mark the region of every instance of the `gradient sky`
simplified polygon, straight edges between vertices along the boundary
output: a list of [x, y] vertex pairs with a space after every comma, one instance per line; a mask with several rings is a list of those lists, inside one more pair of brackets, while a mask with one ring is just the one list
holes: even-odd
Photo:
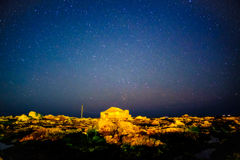
[[101, 112], [112, 106], [129, 110], [132, 116], [160, 117], [165, 116], [179, 116], [186, 114], [193, 116], [212, 116], [225, 114], [240, 115], [240, 4], [238, 0], [127, 0], [26, 0], [2, 0], [0, 7], [0, 116], [28, 114], [31, 110], [45, 115], [49, 114], [81, 117], [81, 105], [85, 106], [83, 117], [99, 117]]

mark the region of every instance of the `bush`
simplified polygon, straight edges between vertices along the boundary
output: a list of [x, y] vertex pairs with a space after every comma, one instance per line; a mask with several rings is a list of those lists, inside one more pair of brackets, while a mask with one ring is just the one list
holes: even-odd
[[200, 132], [200, 129], [197, 127], [192, 127], [188, 130], [191, 132], [198, 133]]
[[105, 138], [100, 136], [100, 135], [97, 131], [93, 130], [89, 130], [86, 134], [80, 133], [82, 132], [67, 134], [69, 135], [64, 136], [62, 140], [69, 146], [73, 148], [78, 149], [84, 152], [89, 152], [98, 151], [102, 150], [106, 148], [106, 142]]

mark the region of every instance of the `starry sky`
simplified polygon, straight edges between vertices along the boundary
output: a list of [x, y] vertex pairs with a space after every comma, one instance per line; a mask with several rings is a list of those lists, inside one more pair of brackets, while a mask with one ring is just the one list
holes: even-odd
[[213, 116], [225, 114], [240, 115], [240, 5], [239, 0], [92, 0], [2, 0], [0, 7], [0, 116], [28, 114], [31, 110], [45, 115], [50, 114], [80, 117], [82, 104], [84, 108], [83, 117], [100, 117], [100, 112], [104, 111], [112, 106], [129, 110], [132, 116], [160, 117], [165, 116], [179, 116], [186, 114], [193, 116]]

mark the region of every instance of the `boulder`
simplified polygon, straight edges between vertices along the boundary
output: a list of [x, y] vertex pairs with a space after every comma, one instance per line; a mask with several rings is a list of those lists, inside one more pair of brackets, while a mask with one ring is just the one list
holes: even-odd
[[187, 114], [183, 115], [181, 116], [183, 117], [189, 117], [189, 115]]
[[179, 120], [176, 120], [175, 123], [177, 126], [185, 126], [185, 124]]
[[172, 128], [177, 127], [177, 124], [173, 123], [168, 126], [168, 127]]
[[101, 134], [106, 135], [112, 134], [115, 130], [116, 132], [117, 126], [115, 124], [110, 121], [106, 120], [103, 120], [101, 119], [94, 128]]
[[104, 136], [105, 140], [106, 138], [106, 143], [112, 144], [116, 144], [119, 143], [119, 136], [117, 135], [111, 136], [113, 135], [107, 135], [109, 136]]
[[152, 127], [152, 128], [147, 129], [147, 134], [149, 135], [153, 135], [158, 134], [158, 130], [157, 129]]
[[209, 149], [201, 151], [200, 153], [195, 154], [195, 157], [199, 159], [210, 159], [211, 157], [212, 152], [213, 152], [217, 149], [213, 148], [209, 148]]
[[28, 115], [34, 119], [41, 119], [42, 117], [42, 115], [33, 111], [30, 111]]
[[184, 132], [184, 128], [168, 128], [164, 130], [166, 131], [164, 132]]
[[212, 139], [207, 142], [210, 143], [219, 143], [220, 142], [219, 139], [212, 136], [209, 137]]
[[22, 114], [22, 115], [18, 117], [18, 121], [28, 121], [29, 119], [29, 117], [24, 114]]
[[146, 118], [147, 117], [138, 116], [134, 119], [139, 120], [145, 120]]
[[151, 124], [154, 125], [159, 125], [160, 124], [159, 121], [155, 120], [153, 120]]
[[123, 144], [127, 144], [132, 146], [141, 145], [146, 145], [151, 147], [160, 145], [164, 144], [159, 140], [157, 140], [153, 138], [149, 138], [149, 136], [143, 135], [134, 135], [136, 136], [128, 137], [130, 136], [125, 136], [122, 138], [122, 142]]
[[133, 134], [137, 132], [139, 132], [139, 127], [138, 127], [135, 125], [134, 125], [130, 122], [119, 121], [117, 124], [118, 129], [116, 130], [118, 130], [118, 134], [121, 135]]
[[54, 116], [50, 114], [48, 115], [46, 115], [42, 118], [49, 119], [54, 119]]
[[201, 127], [206, 128], [210, 127], [211, 125], [212, 127], [212, 123], [209, 123], [209, 121], [203, 121], [203, 124], [201, 124]]

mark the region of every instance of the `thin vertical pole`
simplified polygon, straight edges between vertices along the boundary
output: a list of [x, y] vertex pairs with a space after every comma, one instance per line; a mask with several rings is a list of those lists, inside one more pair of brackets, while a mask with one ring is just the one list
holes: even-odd
[[81, 113], [81, 117], [82, 119], [83, 111], [83, 106], [82, 104]]

